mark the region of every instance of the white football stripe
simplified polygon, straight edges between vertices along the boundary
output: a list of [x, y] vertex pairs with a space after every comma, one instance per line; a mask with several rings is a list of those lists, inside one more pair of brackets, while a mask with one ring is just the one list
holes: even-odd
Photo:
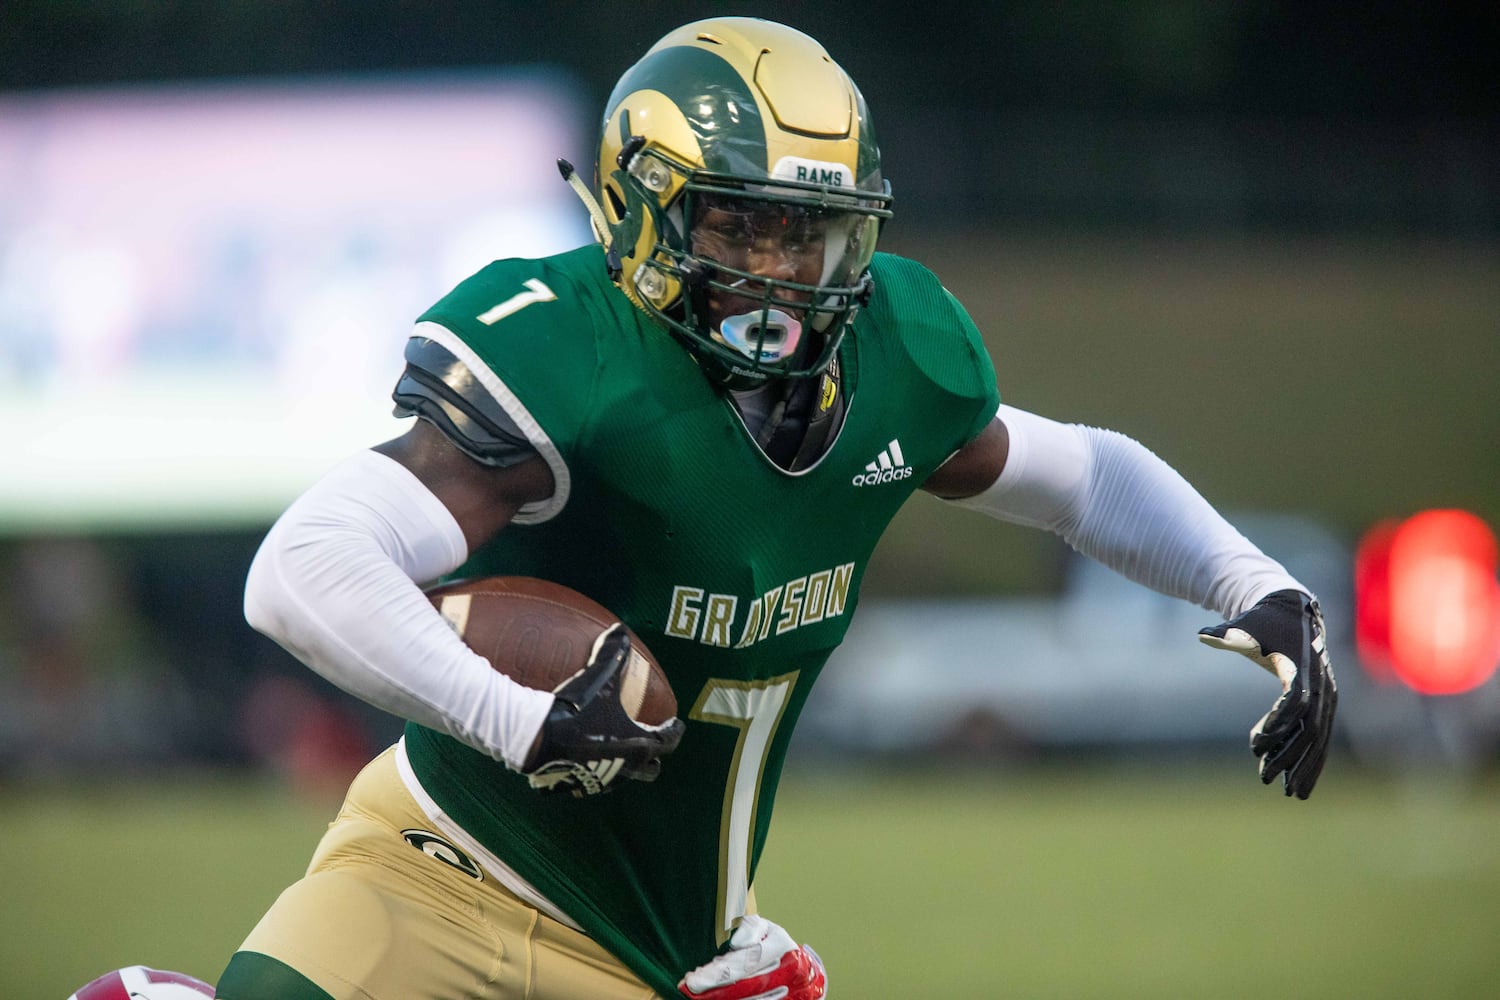
[[472, 594], [453, 594], [442, 597], [439, 608], [440, 613], [453, 629], [458, 636], [463, 637], [465, 633], [472, 602]]
[[624, 667], [619, 699], [628, 716], [633, 720], [638, 721], [647, 691], [650, 672], [650, 664], [640, 652], [632, 648], [627, 662]]

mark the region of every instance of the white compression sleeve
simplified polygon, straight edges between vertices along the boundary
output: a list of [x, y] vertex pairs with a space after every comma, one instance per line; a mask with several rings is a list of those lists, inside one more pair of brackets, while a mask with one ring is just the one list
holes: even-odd
[[1003, 520], [1054, 531], [1076, 550], [1157, 591], [1182, 598], [1233, 619], [1272, 591], [1289, 588], [1307, 591], [1280, 564], [1263, 553], [1234, 528], [1177, 472], [1137, 441], [1119, 433], [1075, 424], [1063, 424], [1002, 404], [997, 415], [1009, 432], [1010, 450], [1003, 472], [985, 492], [951, 502]]
[[497, 672], [458, 638], [417, 587], [459, 566], [468, 554], [463, 534], [450, 512], [409, 470], [387, 457], [367, 450], [341, 464], [294, 502], [270, 530], [251, 565], [245, 589], [245, 618], [331, 682], [379, 708], [450, 735], [517, 769], [523, 762], [554, 700], [552, 694], [525, 688]]

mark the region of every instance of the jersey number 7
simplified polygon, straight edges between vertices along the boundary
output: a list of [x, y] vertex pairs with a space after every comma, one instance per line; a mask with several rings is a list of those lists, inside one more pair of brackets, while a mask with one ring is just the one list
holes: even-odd
[[766, 758], [799, 672], [794, 672], [766, 680], [747, 682], [710, 678], [689, 715], [691, 719], [735, 727], [739, 733], [721, 813], [718, 885], [716, 907], [719, 920], [718, 939], [721, 944], [728, 939], [736, 922], [745, 914], [748, 902], [751, 846]]

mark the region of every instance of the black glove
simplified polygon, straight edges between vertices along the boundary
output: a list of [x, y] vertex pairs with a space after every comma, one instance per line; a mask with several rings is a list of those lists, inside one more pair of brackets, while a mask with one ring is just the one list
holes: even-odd
[[1241, 652], [1281, 679], [1283, 693], [1251, 732], [1251, 750], [1260, 760], [1260, 776], [1267, 785], [1281, 773], [1286, 795], [1308, 798], [1325, 763], [1339, 695], [1327, 652], [1323, 621], [1317, 602], [1304, 593], [1291, 589], [1274, 592], [1233, 620], [1200, 630], [1199, 639], [1212, 647]]
[[606, 792], [618, 777], [650, 781], [660, 772], [660, 758], [674, 751], [686, 727], [675, 717], [658, 726], [646, 726], [632, 719], [620, 701], [621, 674], [632, 647], [625, 626], [616, 624], [604, 631], [595, 642], [587, 666], [557, 688], [553, 706], [542, 726], [538, 743], [522, 769], [534, 789], [551, 792], [566, 791], [578, 797]]

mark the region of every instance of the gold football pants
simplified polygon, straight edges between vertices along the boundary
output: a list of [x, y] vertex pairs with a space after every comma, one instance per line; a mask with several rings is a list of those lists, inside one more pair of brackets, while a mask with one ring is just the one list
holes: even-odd
[[351, 785], [344, 805], [320, 843], [304, 877], [284, 891], [247, 938], [220, 983], [221, 996], [231, 1000], [286, 1000], [289, 993], [316, 996], [319, 989], [333, 1000], [644, 1000], [658, 995], [589, 937], [555, 920], [515, 896], [465, 854], [436, 832], [400, 779], [392, 747], [367, 765]]

